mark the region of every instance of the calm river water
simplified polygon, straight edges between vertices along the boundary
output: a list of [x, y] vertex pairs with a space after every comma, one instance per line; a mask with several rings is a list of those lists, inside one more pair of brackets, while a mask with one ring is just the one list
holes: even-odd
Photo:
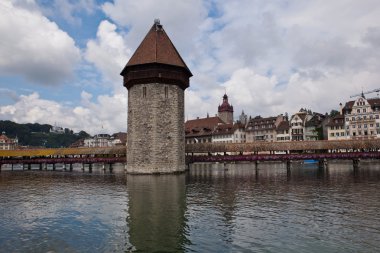
[[0, 171], [0, 252], [196, 252], [380, 252], [380, 163], [365, 162], [356, 174], [353, 170], [352, 163], [342, 163], [331, 163], [327, 172], [319, 171], [315, 165], [294, 164], [291, 173], [287, 174], [285, 165], [278, 163], [261, 163], [257, 174], [253, 164], [195, 164], [186, 174], [149, 176], [125, 175], [121, 166], [111, 173], [95, 168], [92, 173], [76, 170], [72, 172], [56, 171]]

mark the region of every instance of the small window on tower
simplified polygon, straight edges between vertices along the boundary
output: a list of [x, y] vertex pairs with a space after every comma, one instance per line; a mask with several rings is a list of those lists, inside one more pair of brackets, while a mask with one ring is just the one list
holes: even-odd
[[143, 98], [146, 98], [146, 87], [143, 87]]
[[165, 93], [165, 97], [167, 100], [168, 96], [168, 88], [166, 85], [164, 89]]

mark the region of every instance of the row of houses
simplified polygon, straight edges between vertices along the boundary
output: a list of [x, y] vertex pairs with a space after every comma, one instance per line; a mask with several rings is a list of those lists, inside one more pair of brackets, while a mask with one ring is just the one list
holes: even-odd
[[302, 109], [290, 116], [281, 114], [273, 117], [248, 117], [243, 111], [236, 122], [233, 121], [233, 107], [229, 104], [227, 95], [225, 93], [222, 104], [218, 108], [218, 114], [213, 117], [199, 118], [185, 122], [185, 129], [186, 143], [204, 143], [211, 142], [234, 143], [246, 143], [260, 141], [291, 141], [332, 140], [355, 139], [367, 139], [380, 137], [380, 98], [374, 98], [366, 99], [363, 94], [355, 100], [347, 102], [344, 106], [340, 103], [340, 110], [334, 115], [321, 114], [310, 110]]
[[121, 132], [112, 135], [106, 134], [97, 134], [91, 137], [81, 139], [71, 145], [70, 147], [104, 147], [125, 146], [127, 141], [127, 133]]
[[[88, 138], [78, 140], [69, 147], [106, 147], [121, 146], [119, 145], [125, 146], [127, 141], [127, 133], [120, 132], [112, 135], [106, 134], [98, 134]], [[11, 138], [5, 135], [4, 131], [0, 136], [0, 150], [12, 150], [20, 148], [18, 142], [18, 138]]]

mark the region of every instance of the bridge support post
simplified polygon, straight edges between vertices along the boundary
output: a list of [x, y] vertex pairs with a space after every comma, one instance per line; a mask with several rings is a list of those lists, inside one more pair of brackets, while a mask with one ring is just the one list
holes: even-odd
[[56, 164], [55, 163], [51, 164], [53, 165], [53, 171], [57, 170], [56, 169]]
[[66, 165], [67, 164], [63, 163], [62, 167], [65, 172], [66, 170]]
[[89, 172], [92, 173], [92, 163], [89, 163]]
[[319, 169], [323, 170], [327, 170], [328, 168], [328, 162], [326, 158], [319, 160], [318, 165], [319, 165]]
[[29, 164], [31, 163], [27, 164], [27, 170], [31, 170], [31, 164]]
[[113, 166], [111, 162], [109, 165], [109, 171], [112, 172], [113, 170]]
[[291, 160], [287, 160], [286, 163], [287, 175], [290, 175], [291, 171], [291, 165], [292, 161]]
[[39, 165], [39, 170], [41, 171], [42, 170], [42, 166], [43, 166], [41, 162]]
[[12, 172], [13, 170], [13, 168], [14, 166], [12, 162], [11, 167]]
[[357, 173], [359, 169], [360, 165], [360, 158], [356, 158], [358, 159], [353, 159], [353, 165], [354, 173]]
[[73, 163], [70, 163], [70, 165], [69, 170], [72, 171], [73, 171]]

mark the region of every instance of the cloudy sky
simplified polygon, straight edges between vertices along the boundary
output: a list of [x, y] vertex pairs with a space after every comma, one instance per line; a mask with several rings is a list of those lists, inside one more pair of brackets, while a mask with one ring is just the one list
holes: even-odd
[[[248, 115], [274, 116], [287, 112], [291, 114], [302, 108], [324, 113], [338, 108], [340, 104], [350, 100], [350, 96], [362, 92], [380, 88], [380, 0], [238, 0], [234, 1], [220, 0], [138, 0], [0, 0], [0, 120], [10, 120], [21, 123], [33, 122], [55, 124], [78, 131], [84, 130], [92, 134], [102, 132], [111, 133], [127, 130], [127, 90], [123, 87], [120, 72], [152, 25], [155, 18], [159, 18], [167, 33], [194, 75], [191, 79], [190, 88], [186, 90], [186, 102], [185, 117], [189, 119], [215, 114], [225, 91], [234, 107], [236, 119], [243, 109]], [[371, 93], [366, 97], [375, 97], [378, 93]]]

